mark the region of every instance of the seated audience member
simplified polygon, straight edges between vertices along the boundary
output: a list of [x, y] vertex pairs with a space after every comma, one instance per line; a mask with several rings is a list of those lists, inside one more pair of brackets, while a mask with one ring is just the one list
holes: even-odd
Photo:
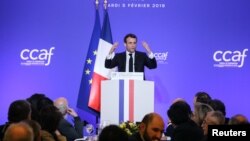
[[227, 118], [226, 115], [226, 109], [225, 105], [221, 100], [217, 99], [212, 99], [214, 100], [211, 100], [209, 104], [214, 110], [214, 111], [218, 111], [222, 112], [225, 117], [225, 124], [228, 124], [229, 120], [228, 116]]
[[185, 102], [183, 101], [179, 101], [177, 102], [172, 104], [169, 109], [168, 108], [167, 114], [172, 123], [174, 127], [173, 135], [171, 139], [171, 140], [176, 141], [200, 141], [203, 137], [203, 133], [201, 128], [191, 119], [192, 113], [190, 106]]
[[201, 127], [203, 121], [207, 113], [207, 112], [212, 111], [213, 111], [213, 108], [209, 105], [204, 103], [196, 102], [194, 106], [193, 117], [192, 115], [192, 120], [195, 121], [196, 124], [200, 127]]
[[173, 135], [174, 127], [171, 121], [170, 121], [167, 126], [166, 130], [164, 134], [165, 134], [165, 136], [172, 138], [173, 138]]
[[41, 109], [40, 114], [40, 122], [39, 122], [41, 126], [42, 130], [41, 131], [41, 135], [42, 141], [44, 140], [47, 141], [47, 140], [52, 141], [66, 141], [66, 137], [62, 136], [58, 130], [58, 126], [61, 119], [63, 118], [61, 113], [59, 111], [54, 105], [49, 105], [51, 106], [47, 106]]
[[[172, 138], [174, 128], [172, 124], [170, 119], [167, 120], [169, 120], [168, 123], [166, 130], [164, 134], [166, 135], [164, 136], [167, 136], [171, 138]], [[177, 98], [173, 100], [172, 104], [180, 101], [187, 102], [182, 98]]]
[[128, 134], [122, 129], [116, 125], [110, 125], [108, 126], [107, 126], [103, 129], [98, 138], [98, 141], [128, 141]]
[[31, 105], [32, 112], [31, 115], [31, 119], [36, 121], [39, 122], [39, 113], [42, 108], [49, 105], [53, 105], [53, 101], [49, 98], [45, 96], [47, 95], [36, 93], [34, 94], [28, 98], [27, 99]]
[[1, 141], [3, 137], [6, 130], [10, 124], [19, 122], [23, 120], [30, 119], [31, 117], [31, 110], [30, 103], [28, 101], [24, 100], [17, 100], [13, 102], [10, 105], [8, 112], [8, 122], [6, 122], [6, 124], [0, 126], [0, 139]]
[[164, 122], [162, 118], [159, 114], [155, 113], [150, 113], [146, 115], [145, 115], [141, 122], [139, 126], [139, 132], [138, 132], [134, 134], [129, 137], [129, 141], [160, 141], [163, 133], [164, 131]]
[[206, 114], [208, 111], [212, 111], [212, 107], [209, 104], [212, 99], [210, 95], [206, 92], [202, 91], [200, 91], [196, 93], [194, 99], [193, 104], [194, 108], [193, 115], [192, 119], [196, 122], [197, 125], [201, 127], [201, 125], [204, 119]]
[[33, 132], [34, 138], [34, 140], [32, 141], [41, 141], [41, 132], [40, 134], [41, 130], [41, 127], [39, 123], [33, 120], [24, 120], [21, 122], [25, 123], [31, 127]]
[[242, 125], [249, 124], [249, 122], [246, 116], [245, 116], [241, 114], [237, 114], [233, 116], [230, 118], [230, 119], [228, 124], [231, 125]]
[[[75, 113], [74, 109], [68, 107], [68, 102], [66, 98], [62, 97], [60, 97], [54, 101], [54, 105], [57, 107], [64, 117], [60, 120], [58, 128], [59, 132], [67, 138], [67, 141], [73, 141], [78, 138], [82, 138], [83, 136], [83, 124], [80, 118], [76, 112]], [[66, 120], [67, 116], [68, 114], [74, 118], [74, 126], [69, 122]]]
[[17, 123], [12, 123], [8, 128], [5, 133], [3, 141], [33, 141], [34, 137], [33, 132], [30, 126], [25, 123], [21, 122]]
[[208, 112], [202, 124], [202, 127], [204, 135], [205, 135], [203, 141], [206, 141], [207, 139], [208, 129], [208, 125], [221, 125], [225, 124], [225, 118], [222, 112], [218, 111], [212, 111]]

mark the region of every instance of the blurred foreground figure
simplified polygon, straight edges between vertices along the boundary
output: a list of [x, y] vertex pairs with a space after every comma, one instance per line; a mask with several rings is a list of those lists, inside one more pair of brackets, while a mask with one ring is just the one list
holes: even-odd
[[31, 127], [25, 123], [21, 122], [19, 123], [12, 123], [8, 128], [5, 133], [3, 141], [33, 141], [34, 137], [33, 132]]
[[102, 131], [99, 136], [99, 137], [98, 141], [128, 141], [128, 134], [122, 129], [116, 125], [108, 125], [110, 126], [106, 126]]

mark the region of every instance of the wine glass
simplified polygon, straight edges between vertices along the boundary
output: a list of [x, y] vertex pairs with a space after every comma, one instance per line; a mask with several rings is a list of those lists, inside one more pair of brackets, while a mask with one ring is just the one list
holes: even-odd
[[110, 124], [109, 121], [105, 120], [103, 121], [101, 121], [98, 125], [98, 134], [100, 134], [103, 128], [109, 125]]
[[91, 124], [87, 124], [85, 127], [87, 133], [91, 136], [91, 135], [94, 131], [94, 126]]

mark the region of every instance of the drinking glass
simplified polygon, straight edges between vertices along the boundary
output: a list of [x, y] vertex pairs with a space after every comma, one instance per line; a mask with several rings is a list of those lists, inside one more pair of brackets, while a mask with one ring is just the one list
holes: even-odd
[[92, 124], [87, 124], [85, 127], [86, 131], [89, 135], [93, 135], [92, 134], [94, 131], [94, 126]]
[[102, 129], [110, 124], [109, 121], [105, 120], [103, 121], [101, 121], [98, 125], [98, 135], [101, 133]]

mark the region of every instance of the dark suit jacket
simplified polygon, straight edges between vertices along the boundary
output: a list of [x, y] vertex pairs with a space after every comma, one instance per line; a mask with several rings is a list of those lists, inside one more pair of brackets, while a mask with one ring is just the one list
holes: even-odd
[[79, 117], [75, 117], [74, 120], [74, 126], [65, 119], [64, 118], [60, 120], [59, 124], [58, 129], [61, 134], [67, 138], [67, 141], [73, 141], [78, 138], [82, 138], [83, 136], [83, 123], [82, 123], [80, 118]]
[[174, 129], [173, 134], [173, 138], [172, 136], [171, 141], [200, 141], [204, 138], [203, 131], [194, 121], [190, 120], [191, 121], [188, 121], [179, 125]]
[[[135, 57], [134, 68], [135, 72], [144, 72], [144, 66], [145, 66], [150, 69], [153, 69], [157, 67], [156, 59], [155, 58], [151, 59], [147, 56], [147, 54], [142, 52], [136, 51], [135, 53]], [[120, 72], [125, 72], [126, 70], [126, 52], [121, 52], [123, 53], [117, 53], [114, 57], [113, 59], [106, 59], [105, 62], [105, 67], [110, 69], [116, 67], [117, 65], [119, 73]]]
[[6, 122], [6, 124], [0, 125], [0, 141], [2, 141], [5, 133], [7, 129], [10, 124], [11, 123]]
[[136, 133], [130, 136], [129, 137], [128, 141], [143, 141], [141, 138], [140, 134], [141, 133], [137, 132]]
[[166, 135], [164, 136], [168, 136], [172, 138], [173, 138], [173, 134], [174, 128], [173, 124], [169, 124], [171, 125], [168, 125], [164, 134]]

